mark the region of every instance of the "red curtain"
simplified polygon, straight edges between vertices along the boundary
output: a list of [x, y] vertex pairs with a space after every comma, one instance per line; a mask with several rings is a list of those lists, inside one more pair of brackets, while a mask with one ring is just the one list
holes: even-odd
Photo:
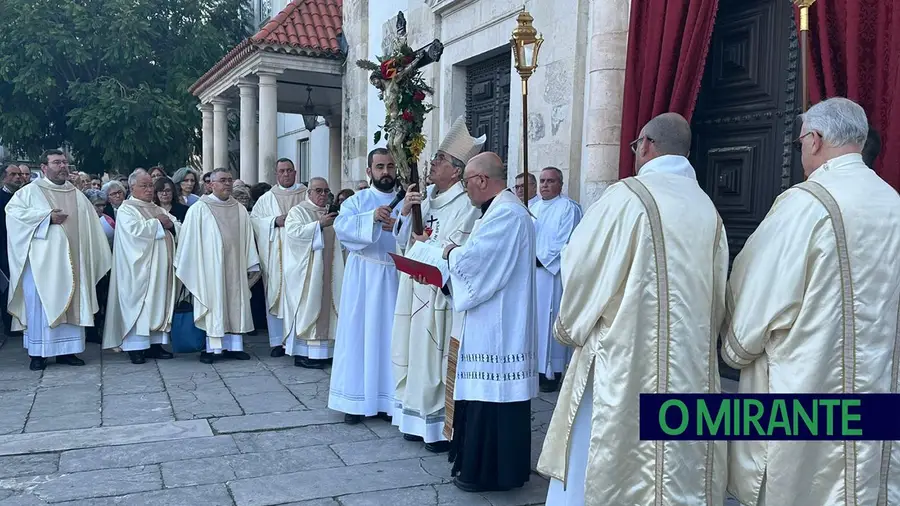
[[690, 121], [698, 95], [714, 23], [718, 0], [632, 0], [625, 77], [619, 177], [628, 177], [634, 174], [634, 159], [629, 144], [638, 137], [641, 128], [653, 117], [664, 112], [677, 112]]
[[[818, 0], [810, 9], [809, 56], [809, 89], [810, 103], [814, 104], [829, 97], [842, 96], [858, 102], [865, 110], [870, 123], [879, 131], [882, 139], [882, 151], [876, 163], [876, 171], [896, 189], [900, 189], [900, 147], [897, 142], [900, 137], [900, 2], [896, 0]], [[795, 9], [795, 14], [799, 22], [799, 12]]]

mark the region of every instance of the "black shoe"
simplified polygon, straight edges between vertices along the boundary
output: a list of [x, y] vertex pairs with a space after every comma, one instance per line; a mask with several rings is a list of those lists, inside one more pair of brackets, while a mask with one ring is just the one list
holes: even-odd
[[542, 375], [540, 376], [539, 387], [540, 391], [544, 393], [550, 393], [554, 392], [558, 389], [559, 385], [559, 379], [558, 377], [552, 380], [547, 379]]
[[273, 347], [270, 353], [270, 357], [277, 358], [285, 356], [285, 348], [281, 346], [276, 346], [278, 347]]
[[346, 424], [353, 425], [359, 424], [363, 416], [359, 415], [345, 414], [345, 416], [344, 420]]
[[200, 354], [199, 361], [205, 364], [212, 364], [214, 360], [214, 355], [211, 353], [205, 352], [201, 352]]
[[223, 351], [223, 357], [238, 360], [250, 360], [251, 356], [245, 352], [241, 351]]
[[46, 367], [46, 359], [42, 357], [36, 357], [32, 356], [31, 358], [30, 367], [29, 367], [31, 371], [43, 371]]
[[403, 436], [404, 440], [414, 442], [422, 442], [423, 438], [419, 436], [411, 434], [404, 434]]
[[478, 485], [469, 483], [462, 481], [458, 478], [454, 478], [453, 483], [456, 487], [463, 491], [471, 493], [476, 493], [483, 492], [486, 490]]
[[324, 369], [324, 361], [311, 359], [307, 357], [299, 356], [294, 357], [294, 366], [301, 367], [311, 369]]
[[143, 364], [146, 362], [145, 357], [145, 353], [142, 351], [130, 351], [128, 352], [131, 362], [134, 364]]
[[55, 357], [58, 364], [64, 364], [74, 366], [81, 366], [85, 365], [85, 362], [72, 353], [68, 355], [63, 355]]
[[151, 359], [172, 359], [174, 356], [174, 354], [164, 349], [161, 344], [152, 344], [149, 350], [145, 351], [144, 354], [145, 357]]
[[425, 449], [430, 452], [435, 453], [444, 453], [450, 450], [450, 441], [436, 441], [438, 442], [428, 443], [425, 444]]
[[392, 417], [386, 413], [384, 412], [380, 412], [377, 414], [377, 418], [379, 418], [389, 423], [393, 422], [392, 421]]

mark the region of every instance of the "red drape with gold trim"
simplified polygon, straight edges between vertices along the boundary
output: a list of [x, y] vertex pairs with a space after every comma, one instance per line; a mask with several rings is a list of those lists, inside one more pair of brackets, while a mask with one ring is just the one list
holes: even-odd
[[624, 178], [633, 175], [634, 158], [628, 144], [638, 137], [640, 130], [652, 117], [665, 112], [678, 112], [690, 121], [698, 95], [712, 33], [718, 0], [632, 0], [625, 77], [619, 175]]
[[[882, 136], [882, 152], [876, 163], [876, 171], [896, 189], [900, 189], [900, 119], [900, 0], [818, 0], [810, 9], [809, 56], [810, 80], [809, 87], [810, 103], [814, 104], [829, 97], [842, 96], [858, 102], [865, 110], [870, 122]], [[795, 8], [795, 14], [799, 22], [799, 13]]]

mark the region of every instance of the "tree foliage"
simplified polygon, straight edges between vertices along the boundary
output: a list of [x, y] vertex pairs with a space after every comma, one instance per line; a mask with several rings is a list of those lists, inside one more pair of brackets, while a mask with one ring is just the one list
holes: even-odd
[[167, 167], [182, 166], [197, 148], [201, 118], [196, 99], [187, 92], [189, 87], [236, 44], [251, 35], [251, 12], [248, 0], [0, 0], [0, 15], [5, 29], [0, 30], [0, 139], [10, 149], [35, 158], [42, 150], [66, 145], [71, 148], [81, 169], [88, 172], [117, 171], [161, 163]]

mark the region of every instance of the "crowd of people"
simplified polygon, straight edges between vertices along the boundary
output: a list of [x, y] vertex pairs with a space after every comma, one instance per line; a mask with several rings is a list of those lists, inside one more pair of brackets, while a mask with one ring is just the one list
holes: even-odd
[[[671, 112], [652, 119], [632, 144], [637, 175], [612, 184], [587, 212], [563, 194], [563, 172], [554, 167], [520, 175], [509, 189], [505, 163], [469, 133], [462, 118], [454, 122], [430, 161], [426, 188], [400, 187], [391, 152], [378, 147], [368, 154], [366, 173], [371, 185], [333, 194], [323, 177], [300, 183], [292, 161], [280, 158], [273, 169], [276, 184], [245, 187], [225, 168], [202, 174], [183, 168], [171, 177], [157, 167], [107, 181], [69, 173], [66, 154], [51, 149], [40, 159], [44, 177], [24, 186], [17, 166], [8, 166], [4, 181], [7, 242], [8, 310], [37, 371], [53, 356], [61, 364], [81, 365], [87, 330], [102, 320], [102, 347], [127, 352], [133, 363], [173, 357], [163, 346], [180, 338], [174, 315], [188, 313], [192, 327], [204, 334], [199, 360], [248, 359], [242, 336], [267, 328], [272, 357], [291, 356], [298, 367], [321, 368], [332, 362], [328, 408], [344, 413], [346, 424], [357, 424], [365, 417], [381, 417], [433, 453], [449, 452], [455, 486], [466, 492], [511, 490], [526, 484], [531, 473], [531, 400], [540, 392], [561, 390], [537, 468], [550, 479], [548, 506], [635, 504], [722, 504], [726, 488], [744, 504], [890, 504], [900, 501], [900, 448], [879, 441], [747, 442], [641, 441], [637, 422], [640, 393], [720, 393], [718, 357], [743, 372], [739, 388], [746, 393], [839, 392], [897, 392], [900, 358], [900, 282], [900, 196], [869, 168], [879, 148], [861, 106], [839, 97], [818, 104], [804, 114], [801, 134], [795, 142], [808, 180], [783, 193], [737, 257], [729, 276], [729, 248], [724, 225], [688, 159], [692, 134], [686, 119]], [[436, 268], [442, 279], [399, 271], [393, 255], [405, 255]]]

